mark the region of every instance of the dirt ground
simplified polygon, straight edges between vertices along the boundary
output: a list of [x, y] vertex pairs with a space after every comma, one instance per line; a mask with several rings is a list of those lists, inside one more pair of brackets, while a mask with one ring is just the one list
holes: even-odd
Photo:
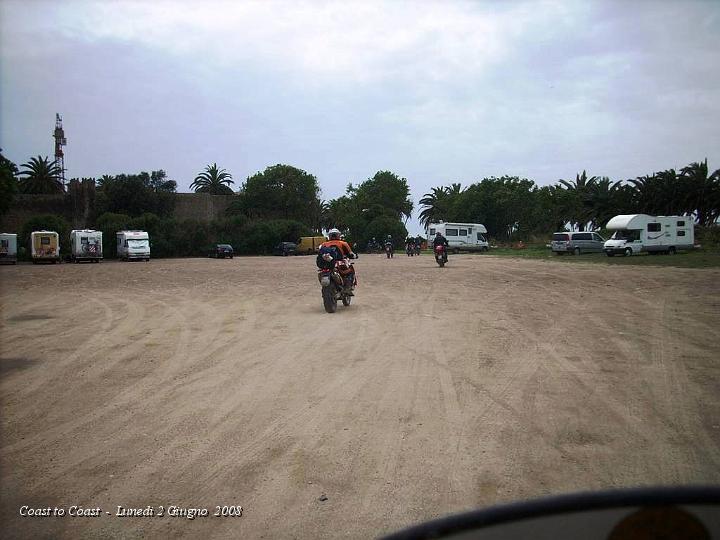
[[[429, 256], [394, 259], [365, 255], [356, 262], [360, 283], [353, 306], [325, 314], [312, 257], [160, 260], [138, 263], [0, 267], [1, 335], [0, 521], [4, 538], [153, 538], [180, 535], [201, 538], [372, 538], [424, 520], [495, 503], [578, 490], [653, 484], [719, 483], [720, 475], [720, 270], [614, 267], [467, 255], [455, 256], [444, 270]], [[101, 508], [99, 517], [20, 517], [22, 508]], [[210, 515], [192, 520], [167, 515], [168, 507], [207, 508]], [[117, 507], [143, 508], [150, 505], [155, 517], [117, 517]], [[242, 505], [242, 517], [213, 517], [216, 506]]]

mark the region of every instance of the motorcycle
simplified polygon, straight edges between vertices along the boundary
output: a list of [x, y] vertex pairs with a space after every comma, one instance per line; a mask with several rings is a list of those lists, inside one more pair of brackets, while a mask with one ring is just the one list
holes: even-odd
[[386, 244], [385, 246], [385, 250], [387, 258], [389, 259], [393, 257], [393, 248], [391, 244]]
[[415, 249], [414, 245], [410, 244], [409, 243], [406, 247], [406, 250], [407, 256], [411, 257], [415, 255]]
[[421, 253], [421, 245], [418, 243], [416, 243], [415, 246], [415, 255], [420, 255]]
[[434, 247], [435, 259], [438, 265], [442, 268], [448, 262], [447, 255], [447, 251], [445, 245], [438, 245]]
[[325, 254], [321, 257], [325, 264], [318, 271], [318, 279], [321, 285], [321, 290], [325, 311], [333, 314], [336, 310], [339, 299], [345, 307], [350, 306], [353, 295], [353, 290], [357, 283], [352, 263], [345, 259], [334, 258], [329, 254]]

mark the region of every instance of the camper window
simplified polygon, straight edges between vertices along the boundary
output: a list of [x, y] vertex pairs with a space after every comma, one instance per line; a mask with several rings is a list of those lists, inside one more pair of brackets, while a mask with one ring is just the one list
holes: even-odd
[[661, 230], [661, 224], [659, 223], [649, 223], [647, 226], [647, 231], [650, 232], [660, 232]]
[[430, 229], [429, 230], [429, 234], [430, 236], [434, 236], [436, 234], [436, 230], [432, 228]]
[[49, 245], [50, 243], [50, 238], [48, 237], [41, 237], [41, 245]]
[[610, 237], [615, 240], [635, 241], [640, 239], [640, 230], [618, 230]]
[[446, 236], [458, 236], [458, 229], [452, 229], [448, 228], [447, 230], [446, 228]]
[[677, 236], [685, 236], [685, 231], [677, 231]]
[[467, 236], [467, 230], [465, 229], [460, 229], [459, 232], [459, 236]]
[[139, 248], [147, 248], [148, 246], [148, 241], [144, 239], [131, 239], [127, 241], [127, 243], [128, 247]]
[[684, 227], [685, 225], [685, 221], [677, 221], [677, 226], [680, 227]]
[[480, 233], [477, 233], [477, 240], [482, 242], [486, 241], [485, 237]]

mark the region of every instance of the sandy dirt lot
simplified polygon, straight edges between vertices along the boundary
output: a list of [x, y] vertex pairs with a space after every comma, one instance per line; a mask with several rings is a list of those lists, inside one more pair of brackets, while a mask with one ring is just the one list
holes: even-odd
[[[5, 537], [62, 538], [153, 538], [180, 535], [201, 538], [370, 538], [435, 517], [500, 502], [578, 490], [653, 484], [720, 483], [720, 270], [615, 267], [462, 255], [440, 270], [431, 257], [387, 259], [365, 255], [357, 263], [360, 284], [354, 304], [331, 315], [324, 312], [312, 257], [160, 260], [143, 263], [1, 267], [1, 521]], [[101, 507], [100, 517], [19, 517], [23, 504], [35, 508]], [[166, 515], [169, 506], [207, 508], [212, 515], [191, 520]], [[142, 508], [166, 508], [164, 517], [116, 517], [117, 507]], [[216, 506], [243, 505], [243, 517], [213, 517]]]

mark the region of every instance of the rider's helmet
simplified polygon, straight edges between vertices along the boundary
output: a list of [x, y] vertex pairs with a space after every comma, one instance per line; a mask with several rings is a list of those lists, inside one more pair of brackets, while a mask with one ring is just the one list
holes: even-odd
[[387, 239], [392, 239], [392, 237], [389, 233], [387, 236]]
[[330, 240], [336, 240], [341, 238], [341, 233], [337, 228], [333, 228], [328, 231], [328, 236]]

